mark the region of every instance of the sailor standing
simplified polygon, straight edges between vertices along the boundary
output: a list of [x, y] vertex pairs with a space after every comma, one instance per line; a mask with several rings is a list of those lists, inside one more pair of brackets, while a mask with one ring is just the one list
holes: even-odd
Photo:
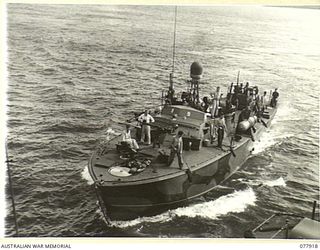
[[219, 117], [216, 120], [216, 124], [218, 136], [218, 147], [222, 149], [222, 143], [224, 138], [225, 132], [228, 133], [226, 124], [223, 112], [220, 111], [219, 113]]
[[152, 122], [154, 122], [154, 118], [148, 113], [148, 110], [144, 110], [146, 111], [141, 115], [139, 116], [138, 121], [142, 123], [141, 140], [141, 142], [144, 142], [146, 137], [147, 137], [147, 145], [150, 145], [151, 143], [151, 129], [149, 124]]
[[173, 162], [175, 155], [177, 155], [179, 167], [181, 169], [183, 169], [183, 161], [182, 157], [183, 145], [182, 134], [183, 136], [183, 131], [179, 131], [178, 133], [173, 139], [171, 147], [171, 152], [168, 160], [169, 164], [167, 165], [169, 165]]
[[268, 100], [267, 93], [268, 92], [264, 91], [263, 96], [261, 96], [262, 111], [266, 110], [267, 108]]
[[217, 87], [215, 92], [212, 94], [211, 94], [213, 99], [212, 103], [212, 107], [211, 114], [212, 118], [217, 117], [218, 113], [219, 104], [220, 100], [221, 93], [220, 91], [220, 87]]
[[273, 93], [272, 92], [271, 107], [276, 107], [277, 103], [277, 100], [279, 96], [279, 93], [277, 91], [277, 87]]

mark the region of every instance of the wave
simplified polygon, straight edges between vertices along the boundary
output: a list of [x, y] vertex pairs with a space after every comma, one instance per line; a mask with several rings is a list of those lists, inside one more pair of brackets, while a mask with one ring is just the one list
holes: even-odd
[[[281, 186], [285, 187], [286, 186], [286, 182], [283, 177], [279, 177], [276, 179], [271, 179], [270, 177], [267, 179], [263, 179], [257, 180], [259, 179], [253, 179], [255, 180], [249, 179], [249, 180], [245, 178], [238, 178], [236, 181], [246, 185], [251, 188], [258, 188], [264, 186], [274, 187], [275, 186]], [[249, 176], [250, 175], [247, 171], [245, 176]], [[271, 164], [270, 166], [272, 166]]]
[[248, 189], [240, 191], [236, 191], [228, 195], [220, 197], [217, 200], [206, 202], [202, 204], [197, 204], [189, 207], [176, 209], [175, 214], [178, 216], [196, 217], [197, 216], [205, 218], [214, 219], [218, 218], [220, 216], [225, 215], [229, 213], [239, 213], [244, 211], [250, 205], [254, 205], [256, 200], [256, 196], [254, 192], [250, 187]]
[[[167, 88], [168, 78], [171, 63], [167, 60], [171, 50], [171, 37], [166, 34], [172, 32], [172, 8], [167, 9], [132, 6], [114, 7], [89, 6], [23, 5], [8, 5], [9, 28], [8, 39], [9, 52], [8, 65], [8, 146], [10, 155], [15, 161], [12, 165], [15, 190], [21, 215], [33, 213], [32, 220], [21, 219], [19, 224], [24, 234], [50, 236], [71, 236], [105, 232], [106, 226], [92, 211], [95, 198], [88, 169], [84, 167], [91, 150], [109, 134], [114, 133], [118, 125], [120, 132], [125, 126], [117, 124], [135, 110], [142, 110], [159, 98], [159, 88]], [[246, 21], [253, 18], [251, 9], [225, 8], [212, 9], [184, 8], [181, 18], [179, 46], [174, 82], [177, 90], [185, 90], [185, 82], [191, 60], [200, 60], [204, 67], [204, 77], [200, 92], [211, 91], [217, 84], [224, 88], [230, 80], [236, 80], [236, 72], [240, 67], [242, 79], [248, 78], [265, 88], [279, 86], [280, 94], [278, 112], [269, 129], [256, 144], [254, 154], [261, 154], [251, 157], [237, 173], [227, 182], [233, 188], [223, 187], [206, 195], [206, 199], [194, 201], [187, 207], [172, 210], [156, 216], [141, 218], [126, 222], [111, 222], [127, 231], [127, 227], [138, 225], [135, 229], [148, 224], [143, 231], [155, 231], [154, 235], [177, 235], [171, 225], [175, 225], [182, 235], [220, 235], [208, 233], [207, 223], [217, 224], [217, 228], [226, 227], [221, 236], [234, 236], [233, 227], [239, 229], [236, 216], [245, 222], [249, 216], [252, 223], [257, 222], [262, 207], [265, 212], [296, 206], [297, 210], [309, 211], [302, 200], [287, 200], [282, 197], [308, 197], [318, 194], [319, 186], [318, 155], [319, 141], [317, 91], [316, 57], [309, 57], [317, 39], [304, 28], [295, 41], [282, 30], [272, 28], [278, 24], [296, 27], [297, 16], [276, 17], [265, 8], [254, 9], [255, 17], [259, 14], [258, 22], [253, 26]], [[270, 38], [270, 32], [251, 32], [251, 37], [245, 36], [251, 28], [257, 28], [257, 23], [275, 31]], [[274, 48], [274, 37], [279, 40], [279, 44], [287, 44], [286, 48]], [[56, 190], [45, 191], [49, 180]], [[230, 39], [235, 29], [238, 36], [246, 39]], [[9, 221], [5, 227], [11, 232], [13, 222]], [[193, 17], [199, 14], [203, 17], [196, 22]], [[159, 16], [155, 26], [151, 21]], [[237, 24], [249, 24], [238, 29]], [[249, 206], [259, 202], [259, 208]], [[212, 19], [212, 15], [219, 15], [218, 19]], [[308, 22], [302, 22], [305, 27], [310, 26]], [[310, 45], [306, 51], [304, 41]], [[193, 58], [200, 53], [202, 58]], [[93, 21], [85, 22], [91, 16]], [[207, 25], [212, 21], [215, 27]], [[237, 193], [233, 190], [247, 190]], [[274, 58], [280, 63], [275, 65]], [[245, 210], [237, 214], [230, 213]]]
[[272, 187], [277, 186], [281, 186], [285, 187], [286, 185], [286, 184], [285, 180], [281, 177], [275, 180], [269, 180], [264, 182], [263, 185], [269, 186]]
[[272, 122], [272, 124], [275, 124], [279, 122], [291, 120], [290, 121], [296, 120], [295, 121], [300, 120], [302, 119], [298, 116], [297, 115], [297, 111], [289, 101], [280, 103], [279, 104], [276, 115], [275, 116]]
[[311, 158], [316, 157], [319, 155], [318, 148], [317, 146], [313, 146], [307, 143], [306, 143], [299, 141], [295, 136], [294, 140], [290, 141], [284, 141], [280, 143], [279, 152], [286, 154], [289, 154], [294, 156], [309, 157]]
[[95, 123], [90, 124], [83, 121], [73, 120], [61, 120], [60, 122], [56, 122], [53, 124], [48, 124], [43, 128], [42, 128], [41, 132], [58, 132], [63, 133], [67, 132], [78, 133], [97, 133], [102, 130], [103, 130], [103, 125]]
[[272, 130], [268, 130], [268, 131], [262, 134], [259, 140], [254, 142], [253, 145], [255, 150], [251, 153], [254, 155], [256, 155], [264, 151], [268, 148], [270, 148], [270, 147], [280, 143], [294, 136], [292, 133], [284, 132], [280, 130], [277, 130], [277, 128], [273, 128]]
[[183, 207], [168, 211], [159, 215], [154, 216], [150, 217], [143, 217], [139, 218], [129, 221], [111, 221], [111, 225], [117, 227], [123, 228], [128, 227], [132, 227], [142, 223], [162, 223], [170, 221], [179, 217], [187, 217], [189, 218], [200, 217], [213, 220], [221, 216], [225, 215], [229, 213], [239, 213], [244, 212], [247, 207], [254, 205], [256, 200], [256, 196], [252, 188], [248, 188], [248, 189], [240, 191], [236, 191], [230, 194], [221, 197], [215, 200], [193, 205], [187, 207]]

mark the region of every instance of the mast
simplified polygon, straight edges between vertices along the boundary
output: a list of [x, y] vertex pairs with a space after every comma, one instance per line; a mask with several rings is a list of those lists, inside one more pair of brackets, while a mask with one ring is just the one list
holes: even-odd
[[174, 33], [173, 48], [173, 56], [172, 71], [172, 75], [174, 74], [175, 64], [175, 49], [176, 45], [175, 47], [176, 39], [176, 26], [177, 10], [177, 6], [175, 6], [175, 12], [174, 27]]
[[176, 26], [177, 10], [177, 6], [175, 6], [175, 10], [174, 27], [174, 34], [172, 56], [172, 72], [170, 73], [169, 80], [169, 85], [168, 98], [172, 103], [172, 101], [174, 94], [174, 85], [173, 80], [174, 76], [175, 64], [175, 54], [176, 32]]

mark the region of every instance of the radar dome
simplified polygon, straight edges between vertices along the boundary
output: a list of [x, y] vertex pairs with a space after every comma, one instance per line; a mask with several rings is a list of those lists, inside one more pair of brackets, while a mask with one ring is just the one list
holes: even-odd
[[190, 76], [192, 79], [199, 80], [202, 76], [203, 69], [199, 62], [193, 62], [190, 68]]

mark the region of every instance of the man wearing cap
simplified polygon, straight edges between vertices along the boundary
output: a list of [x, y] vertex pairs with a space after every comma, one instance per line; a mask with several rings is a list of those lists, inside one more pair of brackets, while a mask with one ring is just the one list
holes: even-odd
[[183, 167], [182, 150], [183, 152], [183, 141], [182, 139], [183, 131], [179, 131], [178, 133], [173, 139], [171, 147], [171, 151], [168, 162], [169, 164], [167, 165], [169, 165], [173, 162], [175, 154], [177, 155], [178, 159], [179, 168], [182, 169]]
[[272, 94], [271, 106], [274, 107], [276, 107], [278, 96], [279, 98], [279, 93], [277, 91], [277, 87], [274, 92]]
[[148, 110], [145, 110], [145, 112], [139, 116], [138, 121], [142, 123], [141, 138], [141, 142], [144, 142], [146, 137], [147, 137], [147, 145], [150, 145], [151, 143], [151, 129], [149, 124], [152, 122], [154, 122], [154, 118], [148, 113]]

